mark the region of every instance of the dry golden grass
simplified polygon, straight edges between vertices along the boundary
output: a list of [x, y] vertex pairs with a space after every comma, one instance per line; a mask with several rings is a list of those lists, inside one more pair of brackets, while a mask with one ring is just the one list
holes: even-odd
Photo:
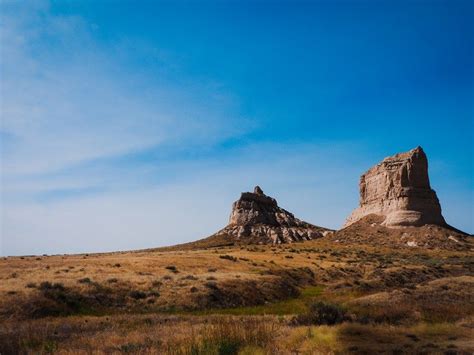
[[[266, 245], [213, 247], [194, 249], [189, 245], [183, 250], [176, 248], [105, 254], [9, 257], [0, 260], [0, 353], [98, 353], [217, 354], [221, 353], [266, 354], [307, 353], [312, 354], [359, 352], [412, 352], [474, 351], [472, 328], [474, 313], [471, 297], [474, 283], [472, 252], [416, 249], [394, 249], [361, 245], [342, 245], [329, 240], [315, 240], [291, 245], [271, 246]], [[332, 303], [345, 310], [344, 323], [332, 326], [299, 326], [292, 320], [296, 315], [306, 313], [314, 302]]]
[[410, 353], [429, 353], [453, 350], [468, 353], [474, 349], [472, 328], [450, 323], [421, 323], [411, 326], [404, 326], [345, 323], [333, 326], [292, 326], [283, 318], [272, 316], [174, 316], [152, 315], [106, 316], [102, 317], [76, 317], [43, 319], [16, 324], [9, 322], [2, 325], [1, 341], [3, 353], [17, 353], [21, 351], [34, 354], [53, 352], [61, 354], [116, 353], [189, 354], [227, 354], [238, 353], [287, 354], [300, 353], [307, 354], [364, 353], [391, 353], [395, 352]]

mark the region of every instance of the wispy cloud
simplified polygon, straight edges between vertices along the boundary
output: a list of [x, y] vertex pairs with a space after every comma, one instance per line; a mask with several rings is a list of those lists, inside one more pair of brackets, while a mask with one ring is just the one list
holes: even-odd
[[[95, 24], [91, 24], [76, 16], [58, 16], [52, 14], [47, 1], [34, 4], [3, 3], [0, 33], [2, 46], [1, 62], [2, 91], [1, 95], [2, 185], [2, 206], [4, 213], [2, 236], [7, 245], [20, 245], [16, 230], [30, 218], [45, 226], [57, 224], [46, 216], [55, 216], [49, 204], [47, 215], [37, 210], [42, 205], [30, 205], [94, 195], [121, 185], [136, 184], [149, 168], [145, 167], [132, 173], [135, 183], [126, 177], [131, 174], [125, 169], [114, 168], [116, 161], [141, 152], [179, 149], [196, 146], [211, 146], [236, 135], [243, 133], [251, 127], [251, 122], [235, 113], [238, 102], [217, 83], [201, 77], [197, 81], [173, 82], [168, 72], [180, 71], [175, 62], [167, 62], [157, 49], [148, 43], [130, 43], [126, 40], [108, 48], [99, 44], [94, 37]], [[158, 61], [159, 69], [150, 74], [137, 67], [133, 70], [121, 66], [129, 50], [142, 51]], [[31, 231], [20, 234], [27, 238], [45, 231], [39, 226], [31, 227]], [[11, 219], [12, 210], [16, 210], [15, 218]]]
[[[2, 31], [2, 83], [3, 87], [2, 124], [3, 135], [9, 137], [4, 143], [4, 169], [10, 174], [41, 173], [56, 170], [85, 161], [118, 155], [151, 147], [166, 143], [205, 142], [209, 144], [226, 138], [246, 128], [236, 117], [228, 117], [224, 123], [220, 119], [232, 104], [232, 99], [223, 92], [219, 92], [200, 78], [201, 84], [191, 82], [192, 88], [181, 87], [159, 77], [146, 77], [138, 68], [136, 73], [121, 69], [119, 60], [113, 60], [126, 51], [126, 47], [113, 53], [108, 53], [95, 42], [91, 25], [76, 17], [60, 17], [51, 15], [46, 6], [28, 11], [16, 12], [17, 5], [3, 16]], [[162, 71], [166, 72], [166, 63], [161, 62]], [[205, 98], [209, 98], [205, 105], [199, 103]]]

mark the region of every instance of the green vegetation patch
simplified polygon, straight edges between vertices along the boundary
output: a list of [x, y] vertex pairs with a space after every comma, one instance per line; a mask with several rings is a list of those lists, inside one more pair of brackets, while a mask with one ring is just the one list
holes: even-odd
[[243, 307], [216, 309], [212, 309], [194, 312], [194, 314], [199, 315], [217, 314], [238, 315], [288, 315], [306, 313], [311, 302], [321, 296], [325, 286], [317, 285], [319, 286], [311, 286], [303, 289], [299, 297], [295, 298], [259, 306]]

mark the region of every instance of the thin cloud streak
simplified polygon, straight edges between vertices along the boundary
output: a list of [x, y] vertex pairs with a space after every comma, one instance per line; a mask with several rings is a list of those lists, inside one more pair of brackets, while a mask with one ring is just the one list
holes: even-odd
[[[10, 174], [28, 174], [52, 171], [89, 160], [115, 156], [140, 150], [168, 142], [212, 142], [229, 137], [244, 129], [243, 120], [230, 117], [224, 122], [218, 120], [233, 102], [223, 93], [210, 92], [209, 87], [204, 84], [189, 91], [166, 82], [160, 84], [160, 78], [152, 78], [153, 88], [146, 91], [140, 90], [142, 86], [148, 85], [139, 75], [125, 74], [116, 62], [112, 62], [97, 48], [85, 23], [75, 17], [56, 18], [43, 11], [39, 17], [32, 14], [17, 17], [13, 14], [6, 15], [2, 28], [3, 56], [2, 73], [3, 79], [2, 132], [10, 138], [4, 144], [4, 169]], [[40, 47], [44, 36], [57, 45], [52, 48]], [[197, 105], [203, 96], [218, 98], [207, 105]], [[189, 92], [203, 92], [199, 96]]]

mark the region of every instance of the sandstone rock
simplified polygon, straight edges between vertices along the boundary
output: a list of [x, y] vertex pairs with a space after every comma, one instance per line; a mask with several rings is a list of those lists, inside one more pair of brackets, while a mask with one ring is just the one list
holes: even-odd
[[329, 229], [318, 227], [295, 218], [293, 214], [279, 207], [275, 199], [264, 194], [262, 189], [257, 185], [253, 192], [242, 192], [240, 199], [233, 203], [232, 209], [228, 226], [215, 234], [218, 235], [226, 235], [238, 240], [245, 242], [258, 243], [268, 243], [277, 244], [303, 240], [308, 240], [318, 238], [331, 232]]
[[254, 194], [260, 195], [264, 195], [263, 191], [260, 187], [260, 186], [257, 185], [254, 189]]
[[420, 146], [415, 149], [386, 158], [380, 163], [370, 169], [360, 177], [360, 206], [347, 218], [344, 228], [370, 214], [380, 215], [385, 217], [382, 224], [388, 226], [419, 226], [427, 224], [447, 225], [442, 215], [440, 204], [435, 192], [430, 186], [428, 174], [428, 162], [425, 154]]

